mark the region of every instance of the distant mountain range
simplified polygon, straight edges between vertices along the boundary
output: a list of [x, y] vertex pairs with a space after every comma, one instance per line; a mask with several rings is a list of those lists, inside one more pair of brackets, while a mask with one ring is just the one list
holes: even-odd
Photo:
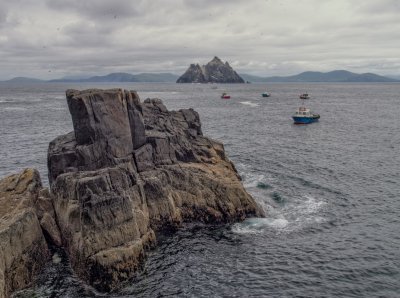
[[315, 72], [309, 71], [301, 73], [297, 75], [289, 76], [284, 76], [262, 77], [244, 74], [240, 74], [246, 81], [253, 82], [396, 82], [400, 81], [393, 78], [386, 77], [371, 73], [367, 73], [359, 74], [343, 70], [337, 70], [325, 73], [321, 72]]
[[[289, 76], [283, 76], [263, 77], [246, 74], [239, 74], [245, 81], [257, 83], [272, 82], [400, 82], [400, 77], [396, 79], [396, 77], [386, 77], [371, 73], [367, 73], [359, 74], [343, 70], [337, 70], [329, 72], [313, 72], [309, 71], [301, 73], [297, 75]], [[60, 79], [50, 80], [41, 80], [33, 78], [21, 77], [17, 77], [3, 82], [22, 83], [60, 82], [176, 82], [179, 76], [171, 73], [142, 73], [138, 74], [120, 73], [112, 73], [102, 76], [94, 76], [86, 78], [72, 77], [65, 77]]]
[[9, 80], [8, 80], [2, 82], [7, 82], [24, 83], [35, 83], [46, 82], [43, 80], [33, 78], [23, 77], [16, 77]]
[[72, 77], [66, 77], [58, 79], [48, 80], [41, 80], [33, 78], [21, 77], [17, 77], [3, 82], [26, 83], [54, 82], [175, 82], [179, 76], [171, 73], [142, 73], [138, 74], [120, 73], [112, 73], [102, 76], [95, 76], [86, 78]]

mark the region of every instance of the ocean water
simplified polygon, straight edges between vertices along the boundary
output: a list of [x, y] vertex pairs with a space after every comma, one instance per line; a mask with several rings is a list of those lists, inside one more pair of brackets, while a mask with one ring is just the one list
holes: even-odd
[[[105, 88], [118, 87], [137, 90], [142, 100], [148, 97], [160, 97], [169, 109], [194, 108], [200, 113], [204, 134], [224, 143], [227, 154], [236, 165], [246, 188], [266, 211], [268, 217], [259, 219], [253, 218], [229, 226], [213, 226], [191, 225], [167, 237], [160, 238], [159, 246], [150, 253], [143, 270], [114, 293], [104, 294], [98, 293], [75, 277], [62, 251], [58, 252], [48, 264], [34, 287], [16, 294], [17, 297], [126, 297], [400, 297], [400, 84], [251, 84], [242, 85], [114, 84], [70, 84], [0, 85], [0, 177], [27, 167], [37, 167], [47, 185], [46, 155], [48, 143], [57, 136], [73, 130], [64, 93], [67, 88]], [[300, 103], [298, 93], [309, 92], [312, 98], [305, 103], [321, 116], [320, 122], [308, 125], [292, 125], [291, 116]], [[232, 97], [228, 100], [220, 99], [221, 92], [228, 92]], [[272, 96], [268, 98], [260, 97], [267, 87]]]

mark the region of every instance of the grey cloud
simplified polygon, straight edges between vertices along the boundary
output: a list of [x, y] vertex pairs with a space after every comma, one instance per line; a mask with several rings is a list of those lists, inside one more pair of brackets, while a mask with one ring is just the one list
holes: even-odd
[[46, 5], [50, 8], [54, 10], [61, 11], [71, 11], [77, 14], [86, 16], [97, 19], [104, 19], [121, 18], [134, 16], [138, 14], [134, 4], [139, 2], [137, 1], [113, 0], [114, 1], [104, 0], [46, 0]]
[[400, 31], [398, 1], [382, 0], [353, 1], [341, 0], [332, 1], [306, 0], [292, 1], [288, 0], [272, 1], [256, 0], [252, 1], [236, 0], [211, 1], [177, 0], [128, 1], [82, 0], [16, 0], [6, 4], [0, 2], [0, 54], [3, 59], [0, 63], [0, 79], [9, 78], [18, 70], [27, 75], [31, 73], [39, 77], [53, 77], [57, 74], [81, 73], [102, 74], [113, 71], [143, 72], [150, 71], [166, 71], [180, 73], [192, 62], [206, 63], [215, 55], [230, 62], [237, 71], [265, 75], [284, 75], [306, 70], [316, 70], [327, 71], [338, 68], [396, 74], [400, 72], [394, 66], [399, 64]]
[[382, 0], [378, 1], [374, 0], [368, 0], [361, 2], [359, 6], [356, 8], [358, 8], [360, 12], [370, 15], [371, 14], [386, 14], [399, 13], [400, 11], [400, 2], [397, 0]]

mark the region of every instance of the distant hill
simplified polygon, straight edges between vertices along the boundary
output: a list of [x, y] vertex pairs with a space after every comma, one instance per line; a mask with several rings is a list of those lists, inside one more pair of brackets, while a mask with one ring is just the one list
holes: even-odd
[[76, 77], [66, 77], [58, 79], [48, 80], [42, 80], [33, 78], [23, 77], [16, 77], [9, 80], [3, 82], [18, 83], [29, 83], [52, 82], [175, 82], [179, 76], [171, 73], [142, 73], [138, 74], [120, 73], [112, 73], [102, 76], [93, 76], [88, 78]]
[[44, 82], [46, 81], [38, 79], [26, 77], [16, 77], [9, 80], [4, 81], [4, 82], [21, 83], [35, 83]]
[[251, 82], [255, 83], [260, 82], [265, 82], [266, 78], [267, 79], [266, 77], [262, 77], [248, 74], [240, 74], [241, 77], [247, 82]]
[[120, 73], [112, 73], [102, 76], [95, 76], [87, 78], [75, 79], [70, 79], [66, 78], [54, 80], [50, 80], [49, 82], [175, 82], [178, 77], [179, 76], [174, 74], [168, 73], [142, 73], [138, 74]]
[[321, 72], [315, 72], [309, 71], [301, 73], [297, 75], [289, 76], [260, 77], [246, 74], [240, 74], [246, 81], [255, 82], [395, 82], [399, 81], [392, 78], [390, 78], [371, 73], [367, 73], [359, 74], [343, 70], [337, 70], [325, 73]]
[[400, 75], [395, 76], [397, 75], [391, 75], [387, 77], [397, 80], [400, 80]]
[[[359, 74], [343, 70], [336, 70], [329, 72], [313, 72], [309, 71], [301, 73], [297, 75], [289, 76], [285, 76], [263, 77], [246, 74], [236, 75], [242, 80], [256, 83], [257, 82], [399, 82], [400, 78], [382, 76], [371, 73], [367, 73]], [[111, 73], [103, 76], [93, 76], [88, 78], [80, 77], [66, 77], [47, 81], [28, 77], [16, 77], [3, 82], [20, 83], [30, 83], [53, 82], [176, 82], [179, 76], [171, 73], [142, 73], [138, 74], [120, 73]], [[218, 63], [210, 64], [220, 66], [219, 60]]]
[[175, 82], [179, 76], [174, 74], [168, 73], [142, 73], [135, 75], [136, 79], [140, 82]]

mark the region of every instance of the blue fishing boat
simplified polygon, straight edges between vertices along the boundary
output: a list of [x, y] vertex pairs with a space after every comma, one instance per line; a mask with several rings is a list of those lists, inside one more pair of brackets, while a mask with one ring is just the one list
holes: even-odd
[[294, 121], [294, 124], [307, 124], [318, 121], [321, 115], [312, 113], [309, 109], [304, 106], [304, 101], [302, 105], [302, 106], [298, 108], [298, 109], [292, 117]]

